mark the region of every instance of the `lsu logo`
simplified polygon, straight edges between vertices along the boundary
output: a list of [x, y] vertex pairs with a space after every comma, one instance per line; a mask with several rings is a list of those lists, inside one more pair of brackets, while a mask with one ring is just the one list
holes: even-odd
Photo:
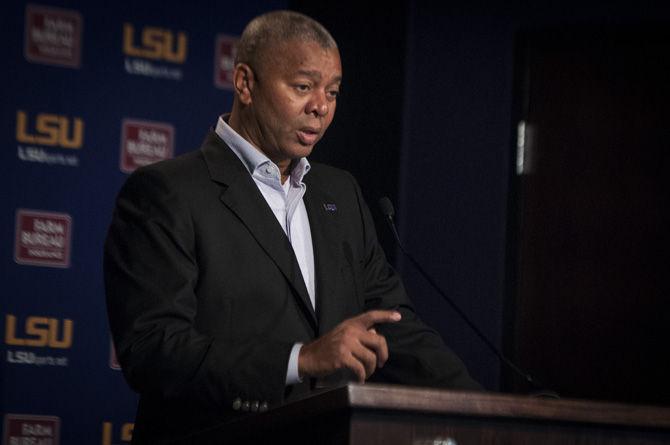
[[67, 349], [72, 346], [73, 332], [73, 321], [69, 319], [60, 320], [53, 318], [34, 316], [26, 317], [24, 328], [19, 332], [17, 329], [17, 317], [11, 314], [6, 314], [5, 341], [6, 345], [19, 346], [46, 347], [61, 349]]
[[[113, 430], [113, 426], [112, 422], [103, 422], [102, 433], [102, 438], [101, 445], [112, 445]], [[132, 439], [132, 435], [134, 427], [134, 423], [125, 423], [121, 426], [120, 433], [120, 441], [129, 443]]]
[[123, 30], [123, 48], [124, 52], [127, 56], [155, 60], [160, 60], [178, 64], [184, 63], [187, 56], [187, 35], [183, 32], [178, 32], [176, 36], [172, 31], [161, 28], [148, 26], [143, 28], [140, 34], [140, 43], [136, 44], [135, 27], [129, 23], [124, 23]]
[[70, 149], [79, 149], [83, 146], [84, 132], [84, 121], [80, 118], [71, 118], [61, 115], [45, 113], [38, 113], [33, 122], [30, 122], [28, 113], [24, 111], [18, 110], [16, 120], [16, 138], [18, 142], [29, 144], [34, 144], [44, 146], [52, 146]]

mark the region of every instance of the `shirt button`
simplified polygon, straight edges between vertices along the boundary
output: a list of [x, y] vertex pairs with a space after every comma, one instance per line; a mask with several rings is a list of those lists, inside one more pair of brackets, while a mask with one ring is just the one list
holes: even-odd
[[267, 166], [265, 169], [265, 171], [267, 174], [271, 174], [273, 171], [272, 167], [271, 166]]
[[258, 412], [260, 404], [259, 401], [253, 401], [251, 404], [251, 411], [254, 412]]
[[244, 401], [242, 404], [241, 409], [242, 411], [247, 412], [250, 410], [250, 402], [248, 401]]
[[242, 402], [240, 398], [236, 398], [233, 402], [232, 406], [233, 410], [237, 411], [241, 408]]
[[268, 409], [268, 403], [265, 401], [263, 401], [259, 408], [259, 411], [262, 412], [266, 412]]

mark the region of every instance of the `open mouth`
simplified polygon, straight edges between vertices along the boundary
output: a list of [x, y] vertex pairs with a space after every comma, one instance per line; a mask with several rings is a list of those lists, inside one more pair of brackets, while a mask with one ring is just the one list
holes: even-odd
[[319, 137], [319, 132], [312, 129], [305, 128], [297, 131], [297, 135], [300, 142], [304, 145], [314, 145], [318, 141]]

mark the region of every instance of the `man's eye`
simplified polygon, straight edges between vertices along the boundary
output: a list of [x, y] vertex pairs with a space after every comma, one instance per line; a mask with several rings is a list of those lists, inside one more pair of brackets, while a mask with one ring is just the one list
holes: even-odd
[[295, 86], [296, 89], [301, 92], [305, 92], [309, 91], [309, 85], [304, 84], [300, 84]]
[[329, 96], [333, 98], [337, 98], [339, 96], [339, 92], [338, 90], [328, 91]]

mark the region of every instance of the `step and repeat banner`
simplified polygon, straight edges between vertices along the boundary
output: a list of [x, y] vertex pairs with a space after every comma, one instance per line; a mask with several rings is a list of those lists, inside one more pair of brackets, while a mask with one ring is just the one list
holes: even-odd
[[108, 328], [102, 276], [102, 248], [117, 192], [129, 173], [141, 166], [196, 149], [221, 113], [228, 111], [232, 103], [230, 79], [236, 41], [247, 21], [266, 10], [286, 8], [286, 2], [249, 0], [208, 2], [125, 1], [119, 2], [4, 2], [0, 30], [4, 61], [0, 79], [2, 91], [2, 115], [0, 139], [2, 152], [0, 244], [2, 267], [2, 351], [0, 373], [3, 445], [120, 444], [131, 441], [137, 397], [127, 386], [117, 364]]

